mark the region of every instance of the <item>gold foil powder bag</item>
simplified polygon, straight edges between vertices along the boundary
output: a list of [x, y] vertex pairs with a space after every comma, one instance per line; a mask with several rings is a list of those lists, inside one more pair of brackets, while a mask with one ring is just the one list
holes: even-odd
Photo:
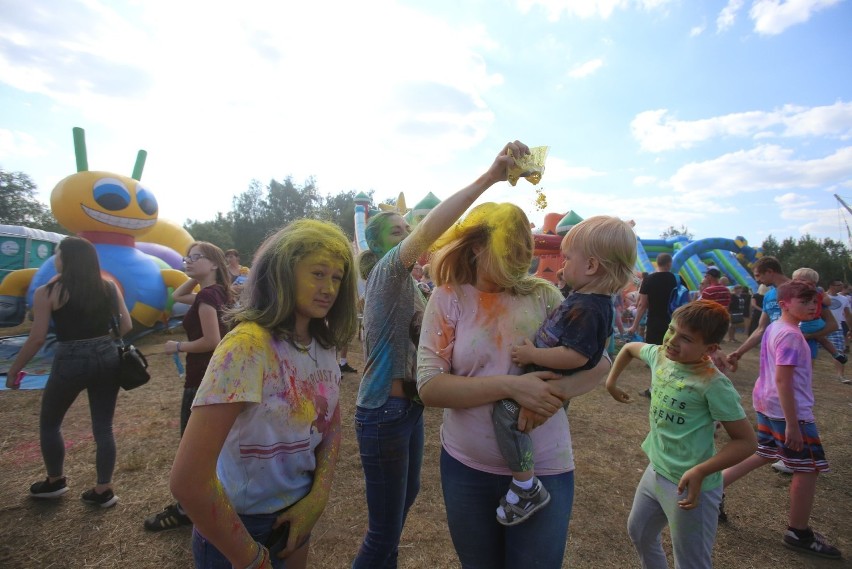
[[[530, 149], [530, 154], [519, 157], [515, 157], [515, 165], [508, 170], [508, 180], [511, 185], [515, 186], [519, 178], [524, 177], [533, 185], [538, 184], [545, 170], [545, 161], [549, 150], [549, 146], [538, 146]], [[506, 153], [512, 155], [510, 148]]]

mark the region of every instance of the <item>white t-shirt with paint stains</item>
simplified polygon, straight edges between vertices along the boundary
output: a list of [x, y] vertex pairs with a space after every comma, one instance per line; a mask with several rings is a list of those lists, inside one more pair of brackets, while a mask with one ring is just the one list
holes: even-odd
[[224, 337], [216, 349], [194, 400], [193, 408], [206, 405], [245, 402], [250, 403], [238, 417], [227, 437], [217, 462], [217, 474], [227, 495], [239, 514], [260, 514], [277, 512], [297, 502], [311, 490], [316, 463], [315, 449], [322, 441], [337, 408], [341, 376], [334, 348], [324, 349], [314, 340], [306, 353], [297, 350], [288, 341], [274, 339], [269, 331], [253, 323], [242, 323]]

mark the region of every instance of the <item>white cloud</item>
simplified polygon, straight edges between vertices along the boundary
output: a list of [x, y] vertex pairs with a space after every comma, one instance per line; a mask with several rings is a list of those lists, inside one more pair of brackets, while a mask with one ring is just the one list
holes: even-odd
[[670, 181], [675, 191], [685, 194], [687, 199], [711, 197], [722, 198], [749, 192], [772, 190], [776, 191], [811, 190], [843, 183], [852, 177], [852, 147], [844, 147], [825, 157], [812, 159], [796, 159], [792, 150], [773, 145], [764, 145], [751, 150], [730, 153], [711, 160], [690, 163], [680, 168], [672, 177]]
[[[231, 194], [243, 191], [252, 177], [264, 181], [292, 174], [297, 180], [315, 174], [324, 192], [335, 192], [356, 188], [398, 187], [404, 179], [408, 191], [429, 191], [441, 179], [440, 168], [431, 168], [436, 174], [408, 181], [409, 173], [449, 163], [478, 145], [492, 129], [495, 117], [483, 97], [504, 79], [488, 69], [482, 55], [499, 47], [482, 25], [454, 26], [442, 18], [382, 0], [361, 5], [349, 2], [295, 3], [259, 0], [248, 11], [216, 2], [152, 0], [118, 8], [103, 0], [68, 1], [46, 14], [34, 3], [22, 3], [0, 20], [0, 80], [11, 88], [51, 98], [62, 111], [73, 112], [92, 140], [93, 168], [102, 163], [118, 169], [131, 158], [108, 137], [124, 136], [150, 152], [145, 178], [171, 194], [160, 199], [201, 218], [229, 207]], [[204, 187], [209, 198], [200, 204], [187, 189]]]
[[784, 208], [797, 208], [808, 207], [816, 204], [817, 202], [811, 198], [794, 192], [790, 192], [777, 196], [776, 196], [773, 201]]
[[603, 60], [599, 58], [593, 59], [578, 65], [569, 72], [569, 76], [573, 78], [582, 78], [591, 75], [603, 66]]
[[764, 35], [777, 35], [794, 25], [807, 22], [814, 13], [837, 4], [841, 0], [755, 0], [750, 10], [749, 15], [754, 22], [754, 30], [758, 33]]
[[27, 133], [5, 129], [0, 129], [0, 164], [8, 160], [23, 158], [34, 158], [46, 155], [46, 151], [35, 137]]
[[845, 242], [845, 225], [843, 219], [839, 217], [837, 208], [833, 209], [814, 207], [819, 203], [809, 197], [804, 195], [793, 193], [788, 193], [781, 196], [776, 197], [775, 201], [779, 209], [778, 215], [781, 219], [790, 221], [796, 232], [801, 235], [807, 234], [816, 235], [828, 235]]
[[588, 167], [584, 167], [570, 166], [565, 160], [552, 156], [547, 157], [545, 176], [547, 182], [561, 182], [569, 180], [586, 180], [607, 175], [605, 173]]
[[700, 24], [702, 25], [695, 26], [691, 28], [689, 33], [690, 37], [696, 37], [700, 35], [704, 32], [706, 28], [705, 24]]
[[558, 21], [564, 12], [569, 17], [576, 17], [582, 19], [588, 19], [596, 17], [606, 20], [618, 9], [627, 9], [634, 4], [645, 10], [653, 10], [662, 8], [674, 0], [545, 0], [517, 0], [518, 8], [525, 14], [535, 7], [541, 7], [547, 14], [548, 19], [552, 21]]
[[733, 26], [735, 22], [737, 14], [742, 8], [744, 1], [742, 0], [729, 0], [726, 6], [722, 9], [718, 15], [716, 23], [717, 27], [717, 32], [722, 32]]
[[834, 137], [844, 140], [852, 137], [852, 102], [839, 101], [831, 105], [808, 108], [799, 106], [788, 105], [772, 111], [749, 111], [690, 121], [678, 120], [670, 115], [667, 109], [640, 112], [631, 122], [631, 132], [644, 151], [659, 152], [681, 148], [689, 148], [700, 142], [719, 137], [752, 137], [756, 138], [817, 136]]
[[654, 176], [641, 175], [643, 176], [638, 176], [634, 177], [633, 182], [634, 185], [639, 187], [657, 184], [659, 180]]

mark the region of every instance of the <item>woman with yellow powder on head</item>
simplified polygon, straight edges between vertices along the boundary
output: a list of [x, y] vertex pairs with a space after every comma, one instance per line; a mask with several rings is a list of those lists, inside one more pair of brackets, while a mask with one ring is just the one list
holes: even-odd
[[231, 316], [235, 326], [216, 349], [193, 404], [192, 412], [171, 472], [170, 489], [194, 522], [193, 551], [196, 568], [242, 567], [284, 567], [291, 569], [307, 566], [309, 534], [326, 506], [340, 443], [339, 386], [341, 376], [334, 349], [345, 347], [357, 331], [356, 282], [352, 252], [347, 238], [335, 224], [300, 219], [267, 239], [256, 255], [241, 303]]
[[[596, 366], [568, 377], [548, 370], [525, 373], [513, 360], [512, 348], [532, 339], [544, 321], [564, 300], [553, 284], [528, 274], [533, 252], [533, 240], [526, 215], [515, 204], [482, 204], [440, 238], [431, 260], [435, 287], [423, 318], [418, 356], [417, 385], [424, 405], [445, 408], [441, 433], [441, 479], [450, 535], [463, 568], [562, 567], [574, 492], [574, 465], [568, 420], [562, 402], [595, 388], [610, 365], [604, 358]], [[495, 519], [495, 509], [512, 480], [512, 471], [496, 440], [492, 414], [494, 403], [511, 398], [520, 409], [516, 428], [531, 435], [536, 476], [549, 489], [549, 506], [520, 525], [504, 526]]]

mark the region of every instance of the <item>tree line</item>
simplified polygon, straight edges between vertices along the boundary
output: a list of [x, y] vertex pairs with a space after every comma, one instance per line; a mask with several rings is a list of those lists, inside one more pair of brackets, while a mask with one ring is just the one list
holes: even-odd
[[[322, 195], [312, 177], [297, 185], [289, 176], [280, 181], [273, 179], [265, 186], [257, 180], [252, 180], [246, 190], [233, 196], [230, 212], [218, 213], [209, 221], [186, 219], [183, 226], [195, 239], [212, 242], [224, 250], [232, 248], [239, 251], [244, 264], [248, 263], [256, 250], [266, 237], [291, 221], [305, 217], [327, 220], [338, 224], [350, 238], [354, 239], [354, 199], [359, 191], [351, 190], [332, 195]], [[806, 234], [798, 238], [788, 237], [780, 241], [770, 234], [763, 242], [762, 247], [764, 255], [776, 256], [789, 274], [798, 267], [810, 267], [819, 273], [824, 286], [836, 278], [848, 283], [852, 277], [849, 248], [842, 242], [830, 238], [818, 239]], [[48, 206], [36, 198], [37, 187], [27, 175], [21, 172], [10, 172], [0, 168], [0, 224], [19, 225], [62, 233], [66, 232], [56, 221]], [[682, 234], [693, 237], [683, 225], [678, 229], [670, 227], [661, 237]], [[372, 200], [373, 189], [366, 193]]]
[[[320, 219], [337, 223], [350, 238], [354, 240], [354, 199], [358, 192], [353, 190], [326, 196], [321, 195], [313, 178], [309, 178], [300, 185], [295, 184], [290, 176], [279, 182], [273, 178], [266, 187], [256, 180], [252, 180], [247, 190], [233, 197], [231, 210], [225, 213], [218, 212], [212, 220], [204, 221], [187, 219], [183, 226], [196, 239], [214, 243], [224, 250], [232, 248], [239, 251], [244, 262], [248, 262], [265, 238], [290, 222], [303, 218]], [[366, 193], [372, 200], [373, 190]]]

